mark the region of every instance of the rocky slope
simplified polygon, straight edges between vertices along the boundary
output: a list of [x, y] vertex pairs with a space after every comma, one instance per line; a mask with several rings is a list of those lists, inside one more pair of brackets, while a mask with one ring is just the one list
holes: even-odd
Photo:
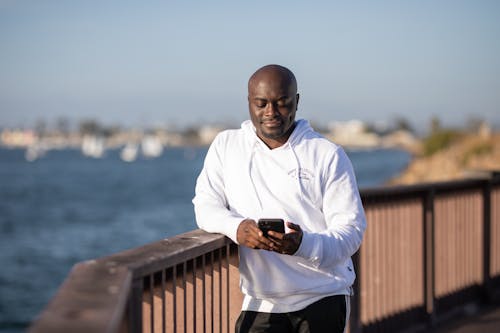
[[456, 138], [446, 147], [429, 156], [424, 156], [421, 152], [414, 155], [415, 157], [404, 172], [390, 181], [388, 185], [405, 184], [411, 184], [423, 182], [433, 182], [460, 179], [471, 176], [474, 172], [486, 170], [491, 171], [500, 171], [500, 133], [490, 133], [486, 135], [472, 134], [461, 134]]

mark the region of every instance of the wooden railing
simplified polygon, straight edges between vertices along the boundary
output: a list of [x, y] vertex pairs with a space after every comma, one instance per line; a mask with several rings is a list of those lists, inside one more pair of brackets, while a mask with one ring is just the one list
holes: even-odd
[[[361, 194], [368, 221], [368, 226], [362, 246], [354, 258], [357, 274], [350, 323], [350, 332], [391, 332], [430, 327], [470, 304], [483, 304], [500, 291], [500, 178], [496, 175], [488, 178], [411, 186], [389, 187], [362, 190]], [[30, 328], [30, 332], [231, 332], [240, 309], [242, 296], [239, 290], [238, 247], [224, 236], [197, 230], [124, 252], [75, 265], [56, 295]]]
[[471, 304], [489, 301], [500, 288], [499, 256], [500, 236], [500, 181], [496, 176], [489, 179], [478, 179], [403, 187], [384, 188], [361, 191], [368, 222], [368, 226], [362, 246], [355, 257], [355, 263], [358, 273], [354, 310], [355, 315], [350, 317], [352, 331], [375, 332], [397, 332], [405, 329], [432, 326]]

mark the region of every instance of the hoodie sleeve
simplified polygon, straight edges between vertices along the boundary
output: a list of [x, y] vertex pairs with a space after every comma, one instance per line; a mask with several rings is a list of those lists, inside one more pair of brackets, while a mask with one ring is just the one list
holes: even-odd
[[224, 191], [224, 184], [222, 156], [224, 152], [221, 135], [218, 135], [211, 145], [206, 156], [203, 168], [197, 180], [195, 190], [195, 196], [192, 200], [194, 207], [197, 225], [202, 229], [208, 232], [215, 233], [220, 233], [225, 235], [237, 243], [237, 230], [239, 225], [245, 218], [229, 210], [226, 197]]
[[304, 232], [301, 244], [295, 255], [300, 256], [310, 261], [315, 268], [325, 269], [332, 267], [348, 259], [359, 249], [366, 226], [366, 220], [355, 177], [351, 163], [349, 159], [342, 148], [338, 147], [326, 169], [323, 199], [323, 211], [327, 226], [326, 230], [315, 233]]

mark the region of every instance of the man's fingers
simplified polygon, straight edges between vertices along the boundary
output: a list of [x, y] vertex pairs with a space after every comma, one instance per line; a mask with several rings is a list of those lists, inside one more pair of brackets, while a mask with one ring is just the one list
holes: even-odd
[[273, 231], [268, 231], [268, 236], [269, 236], [275, 239], [281, 239], [279, 240], [283, 239], [283, 238], [285, 234], [283, 233], [281, 233]]
[[293, 229], [291, 230], [299, 231], [301, 230], [300, 226], [291, 222], [286, 222], [288, 228]]
[[303, 232], [300, 226], [291, 222], [287, 222], [287, 227], [292, 230], [286, 234], [273, 232], [269, 232], [269, 235], [273, 237], [269, 238], [271, 239], [275, 245], [272, 250], [273, 251], [283, 254], [293, 255], [297, 250], [300, 245], [302, 237]]
[[270, 247], [266, 243], [270, 242], [264, 238], [262, 231], [258, 227], [256, 221], [249, 219], [245, 219], [247, 220], [242, 221], [239, 226], [237, 232], [237, 238], [240, 244], [252, 248], [260, 248], [267, 249]]
[[261, 229], [257, 229], [257, 231], [250, 236], [249, 239], [252, 243], [252, 248], [258, 249], [271, 250], [274, 246], [272, 240], [265, 237], [263, 235], [262, 231], [259, 230]]
[[253, 248], [258, 249], [270, 250], [274, 247], [273, 243], [264, 237], [258, 237], [260, 238], [255, 238], [253, 244], [254, 244]]
[[300, 245], [300, 240], [297, 241], [297, 233], [301, 233], [301, 227], [291, 222], [287, 222], [287, 225], [291, 232], [287, 234], [273, 231], [268, 231], [268, 237], [264, 237], [262, 231], [258, 228], [257, 223], [253, 220], [248, 219], [243, 221], [238, 229], [238, 239], [242, 245], [255, 249], [260, 249], [278, 252], [284, 254], [293, 254], [297, 247], [298, 242]]

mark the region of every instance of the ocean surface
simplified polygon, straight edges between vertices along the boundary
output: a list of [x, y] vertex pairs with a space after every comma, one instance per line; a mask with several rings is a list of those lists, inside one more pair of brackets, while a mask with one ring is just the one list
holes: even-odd
[[[84, 157], [79, 150], [53, 150], [34, 162], [26, 162], [24, 150], [0, 148], [0, 332], [24, 332], [32, 320], [46, 305], [75, 263], [121, 251], [191, 230], [196, 228], [191, 200], [193, 196], [196, 178], [202, 167], [207, 148], [167, 148], [159, 158], [152, 159], [139, 158], [131, 163], [122, 162], [118, 150], [108, 150], [103, 158], [95, 159]], [[389, 179], [403, 170], [411, 158], [406, 151], [391, 149], [378, 149], [359, 151], [348, 151], [356, 173], [358, 184], [361, 188], [381, 185]]]

